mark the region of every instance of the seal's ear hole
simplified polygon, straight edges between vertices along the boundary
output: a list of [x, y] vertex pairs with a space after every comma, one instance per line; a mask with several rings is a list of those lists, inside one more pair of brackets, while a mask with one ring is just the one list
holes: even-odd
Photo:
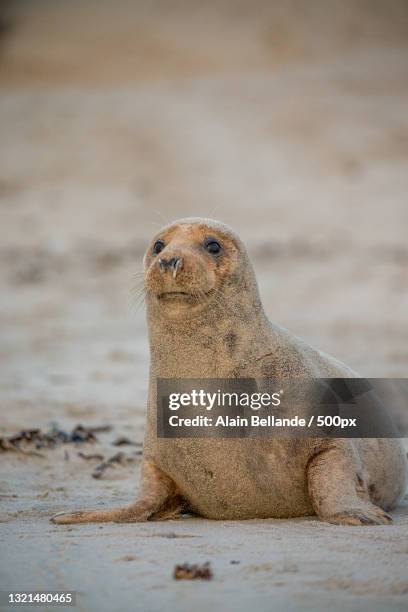
[[205, 239], [204, 243], [204, 247], [207, 251], [208, 252], [213, 255], [216, 255], [220, 253], [222, 249], [222, 247], [219, 241], [214, 238], [208, 237], [210, 238]]
[[153, 254], [156, 255], [158, 254], [164, 249], [165, 245], [164, 241], [162, 240], [158, 240], [154, 243], [153, 248]]

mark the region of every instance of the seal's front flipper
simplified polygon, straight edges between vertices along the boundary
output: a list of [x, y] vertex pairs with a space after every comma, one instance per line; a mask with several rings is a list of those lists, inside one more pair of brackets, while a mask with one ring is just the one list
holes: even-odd
[[379, 525], [392, 523], [392, 519], [383, 509], [375, 505], [370, 501], [366, 485], [362, 476], [361, 463], [348, 440], [333, 439], [324, 441], [308, 464], [307, 471], [308, 490], [314, 510], [320, 519], [334, 524], [349, 525]]
[[173, 518], [181, 511], [183, 506], [182, 499], [173, 481], [151, 462], [145, 462], [143, 468], [142, 484], [139, 499], [129, 506], [108, 510], [64, 512], [55, 515], [49, 520], [56, 524], [68, 524], [102, 522], [141, 522], [149, 520], [163, 520], [167, 518]]
[[91, 511], [84, 511], [62, 512], [55, 515], [49, 520], [56, 524], [72, 524], [81, 523], [104, 522], [142, 522], [148, 520], [153, 511], [148, 507], [144, 501], [136, 502], [131, 506], [109, 510]]

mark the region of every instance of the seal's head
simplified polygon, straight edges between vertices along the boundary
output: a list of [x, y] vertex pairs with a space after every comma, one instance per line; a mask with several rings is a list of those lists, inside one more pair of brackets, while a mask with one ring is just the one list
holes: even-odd
[[249, 265], [242, 266], [243, 260], [248, 263], [245, 249], [238, 237], [224, 224], [209, 219], [195, 218], [187, 218], [176, 221], [165, 227], [153, 238], [144, 257], [145, 285], [148, 302], [158, 306], [165, 317], [175, 318], [198, 314], [212, 306], [219, 306], [228, 287], [245, 284], [247, 274], [243, 273]]

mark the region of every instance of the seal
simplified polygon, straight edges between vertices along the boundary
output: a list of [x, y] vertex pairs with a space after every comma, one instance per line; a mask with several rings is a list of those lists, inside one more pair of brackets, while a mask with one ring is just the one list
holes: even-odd
[[173, 518], [186, 511], [211, 519], [285, 518], [313, 515], [334, 524], [357, 525], [377, 525], [392, 522], [387, 511], [394, 507], [404, 494], [407, 484], [407, 460], [399, 439], [276, 438], [262, 439], [157, 438], [156, 378], [348, 378], [358, 376], [341, 362], [315, 349], [285, 329], [269, 321], [263, 309], [253, 269], [243, 243], [229, 227], [211, 219], [185, 218], [166, 226], [154, 237], [144, 257], [144, 277], [150, 349], [150, 376], [141, 483], [137, 500], [126, 507], [105, 510], [66, 512], [55, 515], [51, 520], [58, 524], [97, 522], [135, 522]]

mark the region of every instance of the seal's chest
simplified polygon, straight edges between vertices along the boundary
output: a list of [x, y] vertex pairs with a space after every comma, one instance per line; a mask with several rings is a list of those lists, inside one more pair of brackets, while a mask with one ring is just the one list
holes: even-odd
[[161, 469], [177, 484], [181, 493], [193, 510], [199, 514], [208, 518], [226, 519], [293, 516], [293, 507], [299, 508], [304, 514], [310, 510], [305, 483], [305, 472], [300, 460], [287, 461], [287, 450], [282, 442], [266, 447], [264, 442], [253, 440], [248, 444], [241, 440], [189, 439], [165, 439], [158, 444], [156, 461]]
[[159, 444], [157, 461], [160, 467], [178, 486], [181, 492], [193, 509], [204, 516], [215, 517], [232, 517], [237, 506], [251, 506], [250, 500], [256, 496], [257, 484], [250, 471], [247, 461], [238, 444], [225, 444], [225, 440], [166, 440]]

